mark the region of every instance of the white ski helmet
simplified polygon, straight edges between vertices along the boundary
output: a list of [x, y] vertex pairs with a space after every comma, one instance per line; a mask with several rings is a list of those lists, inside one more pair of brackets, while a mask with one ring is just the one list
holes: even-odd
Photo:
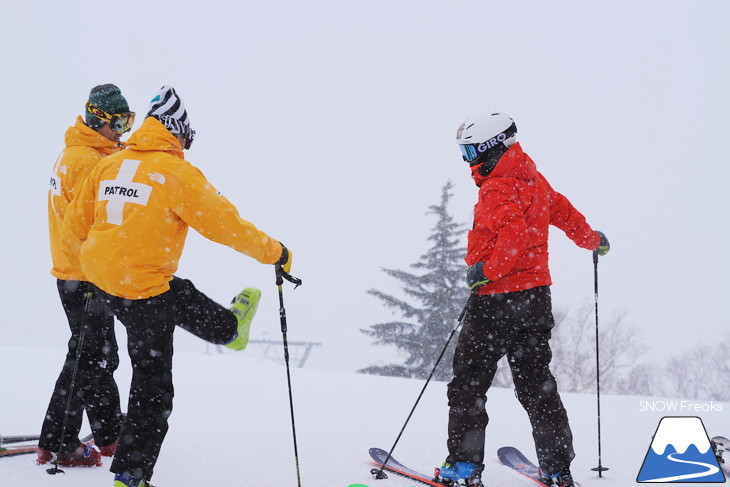
[[516, 142], [517, 127], [512, 118], [502, 112], [489, 112], [486, 114], [467, 118], [458, 130], [456, 139], [461, 149], [463, 158], [472, 166], [482, 163], [489, 159], [498, 159], [511, 146]]

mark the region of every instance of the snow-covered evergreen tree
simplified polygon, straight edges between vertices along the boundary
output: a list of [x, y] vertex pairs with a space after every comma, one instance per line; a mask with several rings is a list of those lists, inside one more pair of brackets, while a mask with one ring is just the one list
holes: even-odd
[[[406, 357], [404, 363], [373, 366], [358, 371], [363, 373], [418, 378], [426, 378], [431, 371], [452, 330], [468, 296], [468, 289], [465, 283], [464, 245], [459, 236], [465, 233], [464, 225], [454, 221], [448, 211], [448, 204], [451, 197], [452, 184], [449, 180], [443, 188], [440, 204], [430, 206], [427, 214], [435, 214], [437, 221], [428, 239], [433, 245], [416, 263], [410, 265], [419, 274], [393, 269], [383, 269], [384, 272], [398, 280], [407, 298], [401, 299], [372, 288], [368, 293], [378, 298], [388, 307], [393, 309], [401, 315], [403, 320], [377, 324], [361, 331], [376, 340], [372, 344], [396, 346]], [[455, 335], [433, 378], [437, 380], [450, 380], [452, 372], [452, 361], [457, 335]]]

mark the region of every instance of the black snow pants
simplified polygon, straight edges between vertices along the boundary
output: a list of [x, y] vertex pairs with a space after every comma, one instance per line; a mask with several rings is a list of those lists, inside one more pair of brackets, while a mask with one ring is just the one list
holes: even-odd
[[173, 334], [176, 325], [211, 343], [224, 344], [234, 339], [237, 329], [237, 320], [234, 314], [197, 290], [191, 281], [174, 277], [167, 292], [147, 299], [131, 300], [110, 295], [102, 291], [106, 305], [126, 328], [128, 340], [128, 350], [133, 370], [126, 421], [123, 425], [117, 450], [110, 470], [115, 473], [127, 472], [137, 479], [150, 480], [168, 427], [168, 418], [171, 414], [174, 392], [172, 376]]
[[[79, 446], [79, 435], [85, 410], [97, 445], [106, 446], [117, 440], [122, 421], [118, 388], [113, 375], [119, 364], [118, 351], [114, 330], [114, 317], [106, 312], [99, 296], [100, 290], [88, 282], [65, 280], [57, 280], [59, 294], [71, 331], [65, 362], [57, 380], [44, 420], [38, 446], [49, 451], [58, 452], [67, 404], [69, 405], [68, 417], [61, 453], [71, 452]], [[82, 330], [83, 341], [70, 403], [68, 394], [70, 390]], [[88, 314], [85, 310], [87, 291], [92, 292]]]
[[482, 464], [484, 457], [485, 429], [489, 420], [486, 410], [486, 394], [496, 373], [498, 361], [507, 354], [518, 399], [528, 413], [540, 467], [549, 475], [568, 468], [574, 456], [571, 431], [566, 411], [559, 396], [556, 381], [549, 369], [552, 353], [548, 342], [554, 322], [552, 314], [550, 287], [544, 286], [527, 290], [493, 295], [473, 295], [468, 304], [454, 357], [454, 377], [448, 385], [449, 417], [448, 461]]

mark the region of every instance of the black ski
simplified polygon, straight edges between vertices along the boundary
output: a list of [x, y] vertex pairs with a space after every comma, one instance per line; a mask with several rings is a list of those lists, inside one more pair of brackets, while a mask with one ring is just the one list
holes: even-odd
[[6, 436], [0, 435], [0, 446], [13, 443], [27, 442], [34, 441], [38, 442], [40, 435], [28, 435]]

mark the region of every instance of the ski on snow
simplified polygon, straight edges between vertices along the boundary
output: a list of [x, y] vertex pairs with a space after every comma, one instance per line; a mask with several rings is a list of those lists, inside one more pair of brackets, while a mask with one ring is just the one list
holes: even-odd
[[16, 456], [20, 455], [36, 453], [38, 449], [37, 445], [26, 445], [22, 446], [0, 447], [0, 458]]
[[[3, 443], [0, 443], [0, 458], [16, 456], [28, 454], [33, 454], [37, 452], [38, 447], [37, 443], [29, 445], [7, 446], [2, 446], [9, 443], [15, 443], [31, 441], [35, 441], [40, 437], [28, 435], [30, 436], [3, 437]], [[93, 442], [93, 434], [89, 434], [81, 440], [82, 443]], [[8, 438], [15, 438], [15, 441], [8, 441]], [[18, 439], [20, 438], [31, 438], [29, 439]]]
[[0, 446], [13, 443], [26, 442], [34, 441], [38, 441], [40, 437], [39, 435], [26, 435], [10, 436], [6, 436], [0, 435]]
[[433, 480], [433, 475], [428, 475], [409, 468], [404, 465], [391, 456], [385, 465], [385, 461], [388, 456], [387, 452], [379, 448], [370, 448], [369, 452], [372, 459], [378, 466], [383, 468], [386, 470], [422, 483], [431, 486], [444, 487], [444, 485]]
[[528, 459], [517, 449], [513, 447], [503, 447], [498, 450], [498, 458], [502, 464], [511, 468], [524, 476], [529, 478], [539, 486], [546, 486], [539, 480], [540, 476], [539, 468]]
[[[387, 457], [387, 452], [379, 448], [371, 448], [369, 451], [371, 457], [376, 464], [386, 470], [431, 486], [444, 487], [444, 484], [434, 481], [432, 475], [428, 475], [414, 470], [404, 465], [391, 456], [386, 465], [384, 463]], [[517, 449], [513, 447], [503, 447], [498, 450], [498, 457], [502, 464], [513, 469], [519, 473], [530, 479], [539, 486], [545, 487], [545, 484], [539, 481], [539, 469]]]
[[[538, 486], [546, 487], [540, 480], [540, 472], [538, 467], [516, 448], [512, 447], [502, 447], [496, 452], [501, 463], [533, 481]], [[391, 456], [386, 465], [385, 463], [388, 453], [380, 448], [371, 448], [369, 452], [372, 459], [377, 466], [386, 470], [431, 486], [443, 487], [443, 484], [434, 481], [432, 476], [414, 470], [404, 465]], [[717, 436], [711, 439], [711, 444], [721, 467], [727, 472], [729, 468], [727, 458], [723, 458], [723, 453], [730, 451], [730, 439], [721, 436]]]
[[[538, 486], [545, 486], [539, 479], [539, 468], [528, 459], [517, 449], [513, 447], [503, 447], [498, 450], [498, 457], [501, 463], [511, 468], [534, 481]], [[730, 465], [728, 465], [727, 458], [723, 458], [723, 453], [730, 451], [730, 441], [727, 437], [717, 436], [712, 438], [711, 445], [720, 466], [726, 473], [730, 473]]]

